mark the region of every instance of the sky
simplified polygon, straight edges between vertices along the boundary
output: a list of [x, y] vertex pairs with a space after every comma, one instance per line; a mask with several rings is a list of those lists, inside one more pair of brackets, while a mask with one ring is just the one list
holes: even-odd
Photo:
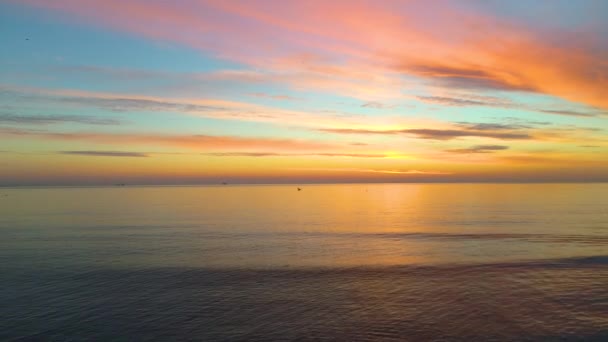
[[382, 1], [176, 0], [0, 0], [0, 185], [189, 184], [216, 183], [415, 182], [577, 182], [608, 181], [608, 2], [603, 0], [483, 1]]

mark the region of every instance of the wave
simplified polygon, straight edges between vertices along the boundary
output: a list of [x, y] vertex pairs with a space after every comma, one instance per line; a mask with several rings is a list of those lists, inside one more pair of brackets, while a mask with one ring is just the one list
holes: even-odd
[[7, 270], [0, 281], [7, 290], [0, 294], [6, 313], [4, 320], [10, 328], [0, 331], [0, 339], [109, 340], [197, 339], [202, 340], [309, 340], [313, 339], [363, 341], [390, 340], [443, 340], [460, 341], [483, 340], [606, 340], [608, 297], [605, 281], [608, 270], [608, 254], [582, 257], [487, 264], [367, 267], [299, 269], [275, 269], [143, 268], [128, 269], [100, 268], [29, 270]]
[[[280, 236], [299, 235], [305, 237], [371, 238], [390, 239], [440, 240], [524, 240], [530, 242], [555, 243], [575, 243], [599, 245], [608, 244], [608, 235], [559, 234], [523, 233], [444, 233], [410, 232], [404, 233], [396, 232], [374, 233], [349, 233], [327, 232], [318, 232], [296, 233], [291, 232], [287, 233], [262, 233], [265, 235], [276, 235]], [[226, 237], [233, 234], [221, 233], [219, 235], [213, 234], [217, 237], [223, 236]], [[260, 234], [256, 233], [246, 234], [252, 237]]]

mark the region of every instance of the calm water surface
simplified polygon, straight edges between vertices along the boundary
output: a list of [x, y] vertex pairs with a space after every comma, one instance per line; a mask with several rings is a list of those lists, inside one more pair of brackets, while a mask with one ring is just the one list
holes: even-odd
[[523, 340], [608, 341], [608, 184], [362, 184], [358, 185], [306, 185], [299, 192], [294, 185], [259, 186], [152, 187], [0, 189], [0, 340], [342, 340], [349, 341], [404, 340], [418, 341]]

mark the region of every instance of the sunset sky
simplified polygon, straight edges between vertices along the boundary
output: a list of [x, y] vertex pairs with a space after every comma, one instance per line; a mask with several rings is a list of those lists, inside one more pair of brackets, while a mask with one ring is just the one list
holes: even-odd
[[146, 184], [327, 182], [562, 181], [608, 181], [608, 1], [446, 1], [375, 1], [81, 0], [2, 0], [0, 8], [0, 185]]

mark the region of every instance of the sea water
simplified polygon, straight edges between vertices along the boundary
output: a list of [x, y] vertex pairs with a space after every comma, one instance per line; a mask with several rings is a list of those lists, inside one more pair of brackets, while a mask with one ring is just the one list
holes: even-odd
[[376, 341], [389, 340], [423, 341], [520, 340], [608, 340], [608, 184], [343, 184], [335, 185], [231, 185], [166, 187], [0, 188], [0, 340], [308, 340]]

